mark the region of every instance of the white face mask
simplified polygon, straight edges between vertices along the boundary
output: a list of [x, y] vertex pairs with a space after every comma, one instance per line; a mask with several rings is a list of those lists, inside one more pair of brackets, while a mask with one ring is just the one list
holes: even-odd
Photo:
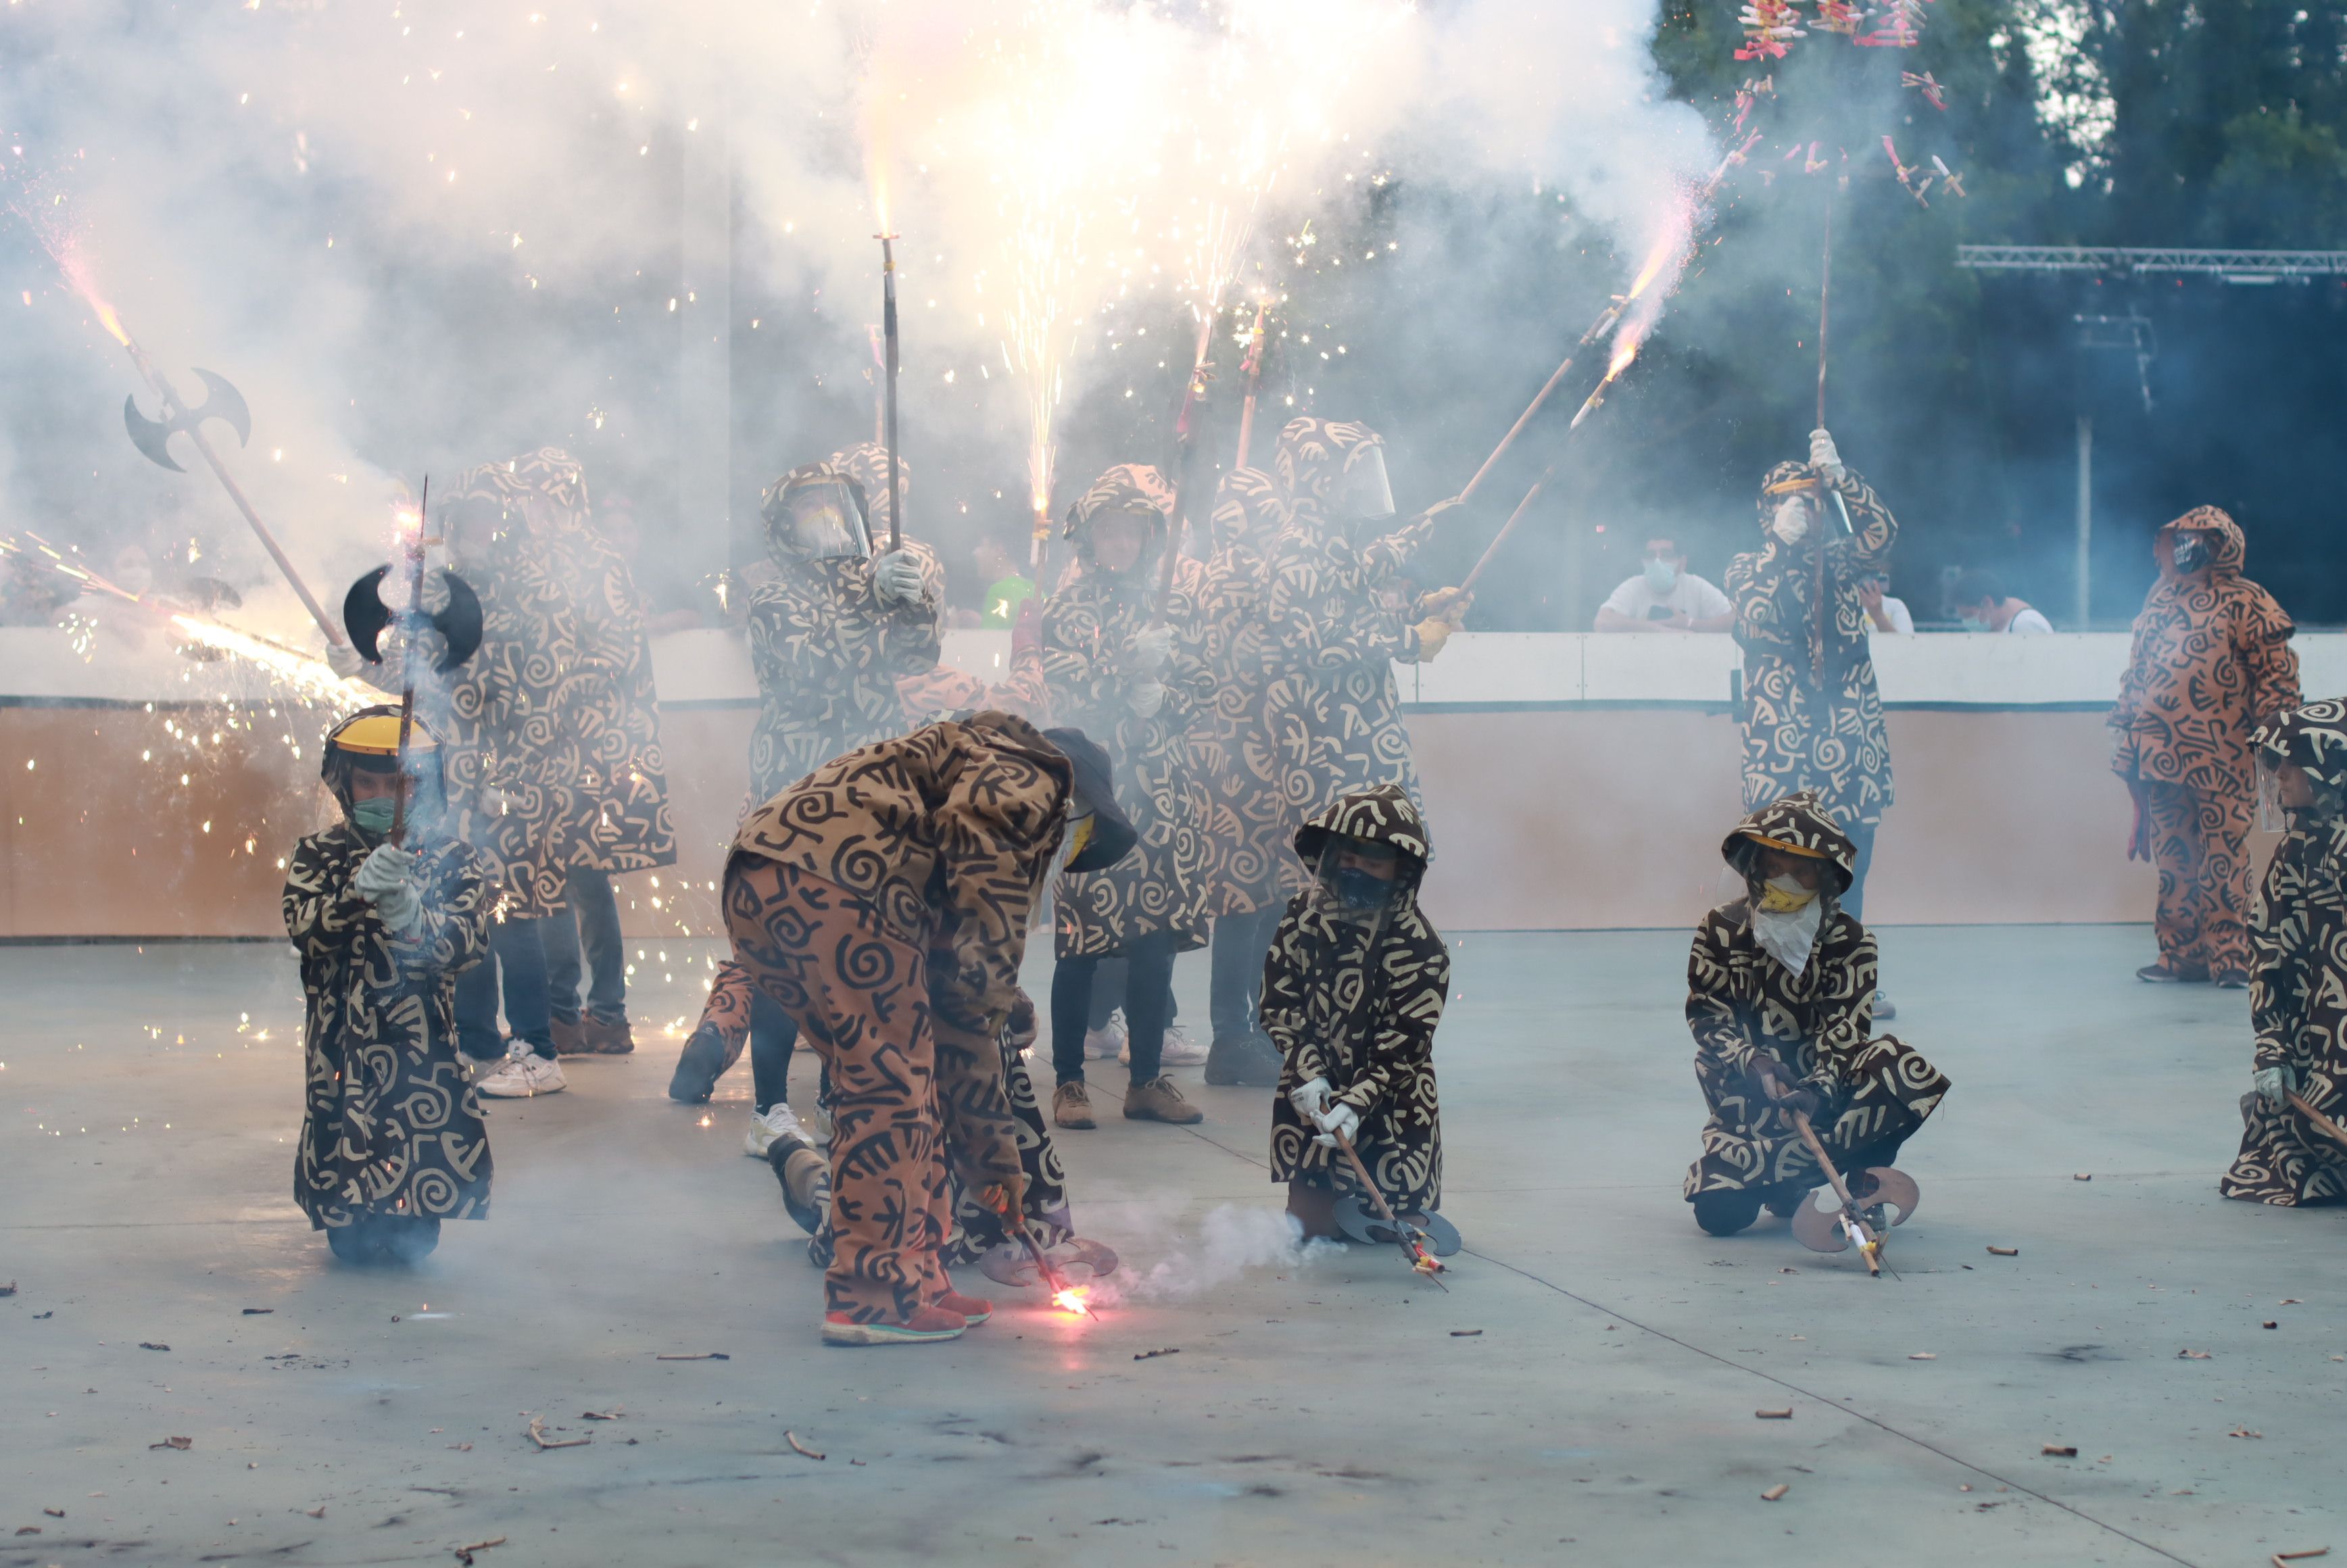
[[1669, 560], [1649, 559], [1644, 563], [1644, 576], [1651, 589], [1657, 594], [1669, 592], [1676, 580], [1676, 567]]
[[1750, 923], [1757, 942], [1789, 974], [1798, 976], [1804, 972], [1813, 951], [1827, 900], [1788, 875], [1769, 878], [1750, 913]]

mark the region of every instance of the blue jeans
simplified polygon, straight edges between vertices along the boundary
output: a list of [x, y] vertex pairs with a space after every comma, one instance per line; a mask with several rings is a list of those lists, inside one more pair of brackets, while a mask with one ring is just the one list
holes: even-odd
[[1840, 907], [1853, 919], [1863, 923], [1864, 897], [1879, 823], [1856, 823], [1845, 830], [1856, 849], [1852, 884], [1840, 900]]
[[589, 983], [585, 1010], [599, 1022], [614, 1023], [625, 1020], [625, 956], [614, 892], [609, 873], [573, 867], [568, 873], [568, 907], [543, 922], [546, 972], [552, 1015], [569, 1024], [579, 1021], [582, 966]]
[[551, 1035], [546, 959], [540, 929], [545, 920], [507, 918], [489, 925], [489, 953], [456, 979], [455, 1001], [459, 1050], [470, 1057], [487, 1060], [503, 1056], [506, 1048], [497, 1024], [501, 978], [506, 1020], [514, 1038], [527, 1042], [538, 1055], [551, 1060], [556, 1054]]

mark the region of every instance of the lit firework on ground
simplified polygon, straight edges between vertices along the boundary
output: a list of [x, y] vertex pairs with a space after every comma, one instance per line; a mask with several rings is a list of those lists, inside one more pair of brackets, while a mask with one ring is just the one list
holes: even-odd
[[1093, 1315], [1088, 1300], [1090, 1293], [1088, 1288], [1069, 1286], [1061, 1288], [1053, 1295], [1052, 1301], [1054, 1306], [1075, 1316], [1088, 1317]]

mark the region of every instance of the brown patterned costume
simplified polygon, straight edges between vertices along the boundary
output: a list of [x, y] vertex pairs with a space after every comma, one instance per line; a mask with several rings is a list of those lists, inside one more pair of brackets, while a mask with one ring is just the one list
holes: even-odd
[[[1898, 531], [1895, 519], [1863, 479], [1847, 467], [1833, 487], [1848, 511], [1851, 532], [1842, 532], [1840, 510], [1821, 491], [1822, 517], [1813, 512], [1809, 535], [1792, 546], [1766, 532], [1760, 550], [1734, 557], [1726, 574], [1726, 590], [1736, 608], [1734, 636], [1743, 654], [1743, 804], [1750, 812], [1795, 791], [1812, 791], [1848, 831], [1879, 823], [1894, 794], [1890, 753], [1859, 582], [1886, 561]], [[1768, 489], [1789, 481], [1825, 478], [1806, 464], [1786, 462], [1768, 471], [1759, 500], [1760, 525], [1767, 529], [1778, 499]], [[1819, 541], [1823, 541], [1827, 615], [1820, 653], [1817, 620]]]
[[[1153, 673], [1136, 660], [1133, 639], [1151, 622], [1150, 602], [1173, 494], [1154, 469], [1128, 464], [1107, 471], [1070, 509], [1065, 530], [1082, 566], [1075, 581], [1051, 593], [1040, 613], [1041, 659], [1053, 713], [1105, 746], [1113, 761], [1117, 798], [1140, 836], [1138, 850], [1108, 871], [1064, 876], [1054, 895], [1055, 954], [1061, 959], [1118, 954], [1155, 932], [1172, 930], [1177, 952], [1200, 946], [1207, 934], [1205, 794], [1191, 765], [1186, 735], [1212, 696], [1212, 675], [1198, 654], [1196, 602], [1177, 586], [1164, 610], [1175, 635], [1170, 661]], [[1145, 514], [1154, 520], [1152, 544], [1130, 570], [1110, 574], [1090, 561], [1090, 528], [1110, 511]], [[1134, 691], [1153, 679], [1163, 688], [1162, 706], [1146, 717], [1133, 708]]]
[[1280, 528], [1280, 497], [1274, 479], [1259, 470], [1243, 467], [1225, 475], [1213, 513], [1213, 546], [1198, 589], [1200, 651], [1214, 680], [1213, 699], [1189, 737], [1194, 764], [1206, 788], [1209, 813], [1204, 836], [1212, 857], [1207, 876], [1209, 912], [1217, 917], [1242, 916], [1279, 902], [1291, 827], [1282, 803], [1281, 778], [1266, 725], [1266, 631], [1260, 614], [1265, 559]]
[[[2116, 735], [2114, 768], [2137, 795], [2141, 819], [2129, 856], [2151, 858], [2159, 871], [2156, 928], [2162, 968], [2180, 978], [2245, 979], [2250, 967], [2250, 945], [2243, 922], [2251, 880], [2247, 845], [2255, 792], [2250, 732], [2301, 701], [2292, 622], [2265, 589], [2242, 577], [2246, 541], [2239, 526], [2221, 509], [2203, 506], [2164, 526], [2153, 546], [2160, 574], [2135, 623], [2130, 662], [2108, 722]], [[2175, 572], [2172, 557], [2177, 537], [2195, 533], [2208, 539], [2209, 565], [2188, 578]]]
[[[2291, 811], [2287, 831], [2269, 867], [2250, 927], [2254, 961], [2250, 991], [2255, 1069], [2284, 1069], [2296, 1093], [2335, 1122], [2347, 1114], [2347, 702], [2332, 699], [2312, 702], [2275, 718], [2254, 733], [2253, 747], [2305, 769], [2314, 788], [2314, 804]], [[2283, 1206], [2333, 1203], [2347, 1197], [2347, 1148], [2318, 1130], [2287, 1099], [2271, 1104], [2254, 1091], [2240, 1102], [2245, 1127], [2239, 1153], [2219, 1185], [2224, 1196]]]
[[1419, 784], [1391, 664], [1421, 657], [1417, 625], [1430, 610], [1406, 574], [1433, 528], [1431, 513], [1364, 545], [1356, 546], [1333, 511], [1334, 496], [1348, 468], [1383, 446], [1380, 438], [1364, 425], [1300, 416], [1283, 429], [1274, 465], [1281, 493], [1282, 526], [1264, 564], [1260, 614], [1266, 645], [1264, 725], [1278, 774], [1286, 829], [1291, 831], [1349, 791], [1392, 783], [1418, 800]]
[[[1838, 903], [1855, 866], [1855, 848], [1816, 794], [1804, 790], [1748, 814], [1723, 844], [1723, 856], [1747, 879], [1748, 895], [1711, 911], [1696, 927], [1688, 967], [1687, 1020], [1696, 1046], [1695, 1068], [1710, 1114], [1702, 1132], [1702, 1153], [1686, 1177], [1684, 1194], [1712, 1230], [1714, 1210], [1742, 1209], [1747, 1225], [1764, 1200], [1783, 1212], [1824, 1177], [1787, 1113], [1763, 1091], [1758, 1067], [1765, 1059], [1783, 1083], [1815, 1091], [1823, 1102], [1810, 1119], [1821, 1141], [1842, 1171], [1887, 1163], [1942, 1099], [1949, 1081], [1920, 1054], [1891, 1036], [1869, 1038], [1877, 968], [1876, 942]], [[1829, 900], [1808, 963], [1797, 976], [1761, 947], [1753, 931], [1749, 912], [1760, 891], [1757, 839], [1829, 860], [1819, 896]]]
[[[874, 741], [902, 733], [907, 726], [896, 682], [936, 668], [940, 649], [940, 597], [934, 589], [907, 603], [884, 603], [874, 588], [874, 558], [861, 555], [814, 559], [805, 555], [779, 501], [792, 486], [835, 477], [849, 481], [869, 509], [870, 497], [850, 466], [835, 459], [794, 469], [766, 491], [766, 542], [778, 576], [752, 589], [747, 611], [748, 645], [761, 692], [761, 715], [750, 744], [751, 798], [763, 801], [835, 757]], [[885, 531], [874, 528], [875, 548], [885, 548]]]
[[451, 830], [489, 856], [505, 886], [505, 915], [538, 918], [565, 907], [567, 873], [573, 868], [618, 873], [671, 865], [676, 860], [648, 641], [625, 561], [587, 523], [587, 493], [578, 464], [550, 446], [507, 462], [483, 465], [460, 477], [452, 502], [496, 521], [459, 531], [457, 569], [483, 602], [484, 630], [480, 649], [440, 692], [419, 691], [419, 702], [442, 716]]
[[1019, 1174], [1018, 1130], [1002, 1083], [999, 1037], [1020, 997], [1016, 981], [1031, 907], [1065, 826], [1073, 775], [1065, 756], [1023, 720], [984, 712], [866, 746], [829, 763], [754, 811], [738, 833], [725, 875], [723, 902], [735, 958], [794, 1020], [829, 1068], [835, 1104], [831, 1159], [835, 1255], [826, 1276], [828, 1310], [865, 1322], [903, 1318], [948, 1288], [938, 1255], [948, 1235], [947, 1148], [964, 1179], [980, 1187]]
[[[345, 821], [301, 840], [292, 854], [282, 903], [287, 929], [300, 958], [305, 997], [305, 1110], [293, 1195], [316, 1229], [342, 1229], [388, 1214], [431, 1220], [487, 1217], [493, 1167], [480, 1107], [456, 1052], [454, 979], [485, 953], [497, 885], [483, 856], [421, 821], [410, 829], [406, 847], [421, 857], [415, 879], [422, 895], [423, 923], [397, 938], [352, 884], [359, 866], [382, 840]], [[336, 794], [348, 813], [348, 790], [337, 785]]]
[[1418, 905], [1417, 891], [1431, 853], [1417, 807], [1399, 784], [1385, 784], [1347, 793], [1296, 833], [1294, 849], [1306, 866], [1317, 867], [1325, 847], [1337, 835], [1389, 845], [1401, 856], [1394, 888], [1380, 916], [1367, 924], [1337, 912], [1323, 877], [1290, 899], [1266, 963], [1260, 1020], [1286, 1061], [1272, 1108], [1271, 1174], [1275, 1182], [1352, 1193], [1359, 1183], [1340, 1153], [1321, 1146], [1288, 1096], [1299, 1085], [1325, 1078], [1337, 1104], [1350, 1106], [1362, 1118], [1353, 1143], [1394, 1211], [1412, 1214], [1436, 1208], [1440, 1197], [1441, 1143], [1431, 1044], [1447, 997], [1450, 968], [1446, 947]]

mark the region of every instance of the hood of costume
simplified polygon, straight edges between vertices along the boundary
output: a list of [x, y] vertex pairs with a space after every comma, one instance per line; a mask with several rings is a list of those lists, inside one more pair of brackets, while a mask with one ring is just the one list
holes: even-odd
[[[1071, 542], [1083, 575], [1116, 582], [1122, 588], [1145, 588], [1153, 581], [1158, 561], [1165, 546], [1169, 523], [1175, 501], [1173, 488], [1154, 466], [1127, 463], [1106, 470], [1070, 506], [1064, 518], [1061, 537]], [[1094, 559], [1094, 527], [1101, 518], [1118, 512], [1142, 517], [1147, 530], [1135, 565], [1118, 574], [1102, 571]]]
[[2293, 826], [2302, 818], [2309, 824], [2329, 823], [2347, 815], [2347, 700], [2325, 698], [2286, 712], [2260, 725], [2252, 735], [2252, 745], [2260, 757], [2295, 764], [2310, 774], [2316, 804], [2292, 813]]
[[[830, 562], [859, 560], [869, 555], [874, 523], [870, 495], [862, 477], [836, 457], [800, 466], [776, 479], [762, 495], [761, 508], [766, 550], [771, 559], [787, 573]], [[824, 487], [831, 482], [845, 486], [866, 533], [866, 550], [864, 555], [834, 552], [816, 557], [801, 538], [786, 500], [794, 490]]]
[[1838, 897], [1848, 889], [1855, 876], [1856, 847], [1815, 792], [1804, 790], [1787, 794], [1747, 815], [1722, 843], [1722, 858], [1744, 878], [1757, 903], [1765, 884], [1758, 872], [1759, 848], [1771, 847], [1825, 860], [1832, 871], [1819, 890], [1821, 897]]
[[[1280, 494], [1284, 528], [1301, 530], [1316, 538], [1338, 538], [1366, 543], [1368, 536], [1339, 514], [1338, 497], [1348, 476], [1360, 467], [1383, 463], [1383, 439], [1366, 424], [1299, 416], [1283, 428], [1275, 456], [1274, 477]], [[1375, 526], [1378, 534], [1397, 526], [1389, 517]]]
[[1391, 907], [1412, 903], [1431, 857], [1430, 841], [1421, 815], [1407, 792], [1396, 784], [1385, 783], [1347, 792], [1296, 829], [1293, 842], [1297, 856], [1308, 866], [1320, 868], [1323, 854], [1334, 839], [1351, 838], [1395, 850], [1399, 859]]
[[[2123, 776], [2239, 798], [2255, 788], [2250, 734], [2260, 723], [2301, 704], [2293, 621], [2263, 587], [2243, 576], [2247, 540], [2239, 524], [2219, 507], [2200, 506], [2165, 525], [2154, 539], [2153, 553], [2160, 572], [2134, 623], [2130, 662], [2108, 723], [2118, 733], [2113, 769]], [[2176, 539], [2184, 533], [2199, 533], [2209, 540], [2209, 562], [2204, 570], [2180, 576], [2172, 567]]]

